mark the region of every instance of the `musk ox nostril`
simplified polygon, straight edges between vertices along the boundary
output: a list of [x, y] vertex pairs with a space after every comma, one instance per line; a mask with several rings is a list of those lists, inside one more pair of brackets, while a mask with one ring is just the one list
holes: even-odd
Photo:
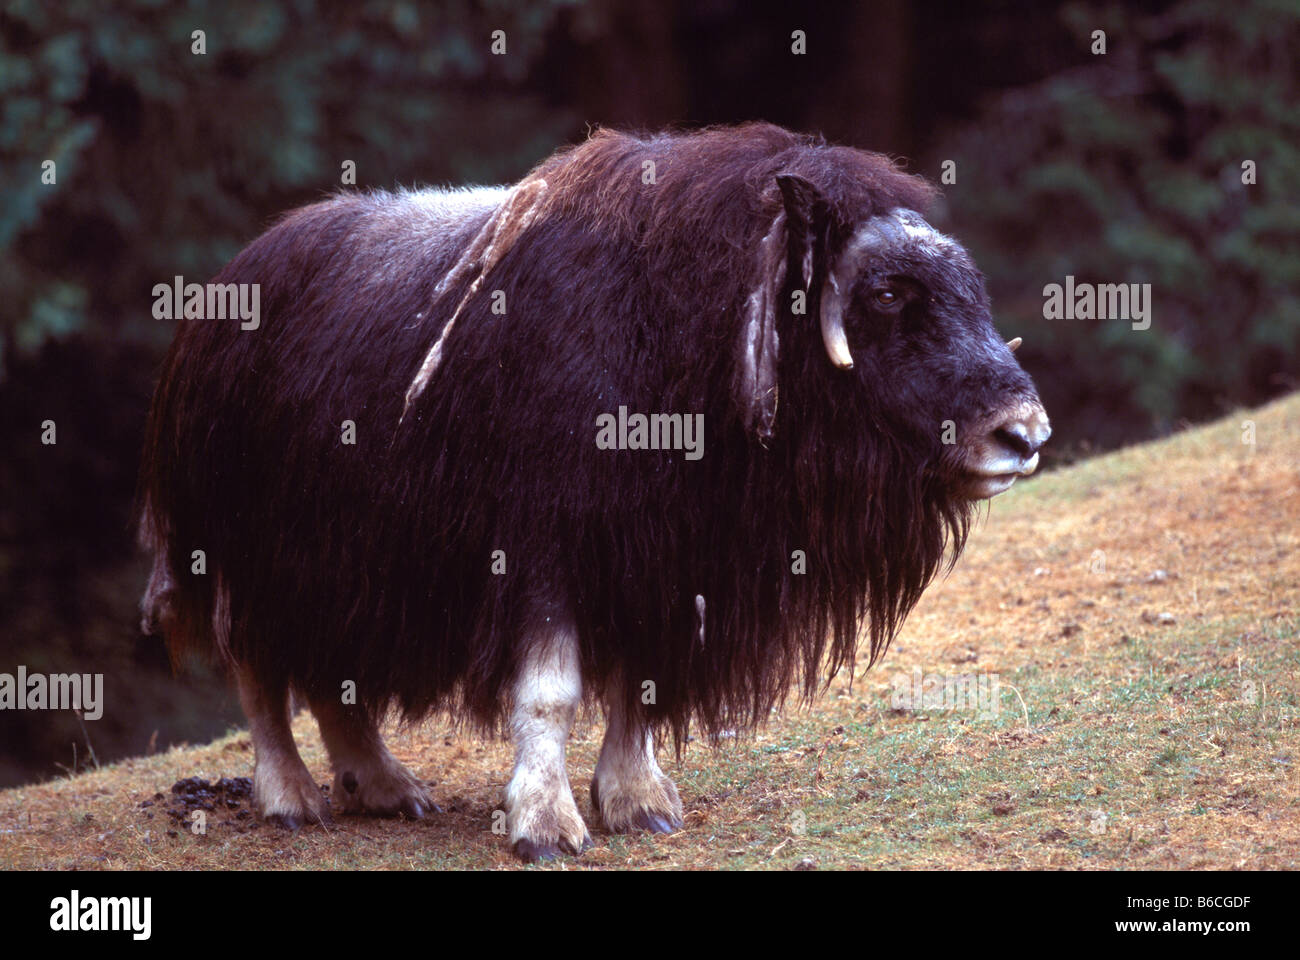
[[996, 440], [1025, 458], [1031, 457], [1037, 448], [1030, 440], [1028, 429], [1024, 423], [1014, 422], [1002, 426], [993, 431], [993, 435]]
[[1030, 402], [1023, 405], [991, 433], [992, 440], [1027, 460], [1039, 451], [1051, 435], [1050, 423], [1045, 411], [1038, 402]]

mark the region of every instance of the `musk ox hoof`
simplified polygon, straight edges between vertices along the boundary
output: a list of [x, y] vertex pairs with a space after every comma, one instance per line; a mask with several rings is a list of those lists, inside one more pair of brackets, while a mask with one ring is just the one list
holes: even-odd
[[653, 811], [641, 810], [635, 814], [632, 822], [633, 828], [646, 830], [651, 833], [670, 834], [681, 828], [682, 820], [674, 815], [665, 816]]
[[526, 773], [513, 779], [507, 790], [509, 837], [513, 851], [522, 859], [531, 862], [541, 859], [551, 859], [562, 853], [577, 856], [592, 846], [592, 840], [574, 801], [566, 779], [563, 783], [554, 779], [535, 780]]
[[395, 761], [389, 761], [370, 770], [359, 768], [340, 771], [336, 777], [333, 795], [340, 803], [345, 814], [366, 814], [382, 817], [404, 816], [410, 819], [423, 819], [428, 813], [440, 813], [441, 809], [434, 803], [425, 784]]
[[555, 843], [537, 843], [525, 837], [514, 842], [513, 851], [516, 857], [527, 863], [544, 862], [558, 858], [562, 853], [577, 856], [594, 846], [594, 842], [588, 833], [584, 835], [580, 843], [576, 848], [568, 839], [562, 839]]
[[661, 775], [628, 785], [618, 784], [601, 788], [598, 780], [592, 780], [591, 789], [592, 806], [599, 811], [606, 826], [612, 833], [627, 833], [643, 830], [656, 834], [672, 834], [683, 827], [683, 810], [675, 785], [666, 776]]
[[[256, 790], [259, 795], [258, 806], [265, 821], [283, 829], [296, 832], [307, 823], [326, 825], [332, 822], [328, 801], [314, 783], [308, 779], [304, 785], [285, 786], [275, 792]], [[273, 796], [271, 800], [264, 800], [269, 795]]]
[[522, 838], [514, 843], [513, 850], [515, 856], [525, 863], [541, 862], [556, 859], [560, 854], [559, 846], [552, 844], [538, 844], [526, 838]]
[[265, 817], [266, 822], [278, 828], [295, 833], [301, 829], [305, 822], [312, 822], [327, 825], [333, 822], [327, 810], [323, 815], [311, 815], [309, 820], [307, 815], [295, 813], [282, 813], [272, 814]]
[[423, 802], [415, 798], [406, 798], [399, 813], [410, 819], [422, 819], [429, 813], [442, 813], [441, 807], [431, 802]]

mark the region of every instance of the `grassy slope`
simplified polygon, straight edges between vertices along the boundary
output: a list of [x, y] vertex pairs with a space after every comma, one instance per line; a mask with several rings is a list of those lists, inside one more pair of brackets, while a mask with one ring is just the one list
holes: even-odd
[[[602, 727], [588, 719], [574, 732], [569, 771], [598, 847], [580, 858], [545, 867], [788, 868], [810, 858], [821, 868], [1295, 868], [1300, 866], [1300, 647], [1296, 638], [1300, 607], [1300, 395], [1268, 407], [1036, 479], [995, 500], [954, 573], [928, 593], [883, 664], [850, 684], [838, 677], [813, 708], [789, 708], [754, 739], [711, 750], [695, 744], [664, 767], [680, 786], [688, 827], [672, 837], [614, 837], [601, 831], [585, 797]], [[421, 823], [350, 818], [294, 836], [214, 812], [206, 836], [174, 829], [161, 804], [140, 806], [181, 777], [250, 776], [253, 758], [247, 732], [63, 780], [0, 792], [0, 868], [513, 868], [504, 840], [489, 829], [512, 763], [508, 745], [464, 739], [440, 718], [391, 738], [394, 752], [430, 782], [445, 812]], [[1003, 687], [998, 711], [890, 709], [891, 678], [918, 668], [929, 674], [998, 674]], [[313, 720], [304, 712], [295, 724], [305, 759], [320, 783], [331, 779]], [[1241, 422], [1256, 422], [1256, 448], [1242, 444]]]

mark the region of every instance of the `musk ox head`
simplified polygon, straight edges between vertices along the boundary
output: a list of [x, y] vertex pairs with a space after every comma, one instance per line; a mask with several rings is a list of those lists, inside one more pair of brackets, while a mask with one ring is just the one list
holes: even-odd
[[742, 339], [742, 381], [750, 426], [764, 439], [772, 435], [777, 409], [778, 326], [774, 314], [785, 290], [802, 287], [817, 304], [817, 322], [827, 364], [836, 372], [840, 390], [861, 393], [873, 422], [862, 424], [906, 447], [916, 461], [940, 478], [945, 493], [957, 502], [994, 497], [1037, 468], [1039, 449], [1052, 433], [1033, 382], [1012, 356], [1021, 339], [1005, 343], [994, 328], [984, 279], [961, 244], [936, 230], [917, 212], [902, 205], [856, 218], [852, 204], [837, 204], [805, 176], [783, 173], [775, 178], [782, 203], [760, 248], [760, 283], [749, 303], [749, 321]]

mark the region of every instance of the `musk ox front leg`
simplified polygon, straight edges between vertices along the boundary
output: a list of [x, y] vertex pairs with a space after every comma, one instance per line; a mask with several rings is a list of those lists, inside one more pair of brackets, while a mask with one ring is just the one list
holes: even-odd
[[389, 752], [373, 719], [361, 707], [344, 705], [338, 701], [313, 699], [310, 706], [316, 718], [335, 773], [332, 800], [346, 813], [364, 813], [389, 817], [401, 814], [413, 819], [423, 818], [427, 812], [438, 810], [424, 783], [414, 776]]
[[255, 753], [254, 798], [258, 810], [265, 819], [295, 831], [306, 822], [325, 823], [330, 820], [328, 803], [301, 759], [292, 736], [288, 684], [259, 677], [246, 667], [240, 666], [237, 676], [240, 699], [249, 722]]
[[622, 833], [643, 829], [655, 833], [672, 833], [683, 825], [683, 810], [675, 785], [660, 769], [655, 759], [653, 738], [646, 728], [627, 716], [626, 706], [621, 696], [606, 697], [606, 732], [591, 786], [592, 804], [598, 809], [607, 828], [613, 832]]
[[576, 633], [568, 626], [532, 640], [514, 682], [511, 727], [515, 753], [514, 773], [505, 793], [511, 842], [515, 854], [525, 861], [552, 859], [562, 851], [577, 855], [593, 844], [574, 800], [565, 766], [565, 746], [580, 701], [582, 689]]

